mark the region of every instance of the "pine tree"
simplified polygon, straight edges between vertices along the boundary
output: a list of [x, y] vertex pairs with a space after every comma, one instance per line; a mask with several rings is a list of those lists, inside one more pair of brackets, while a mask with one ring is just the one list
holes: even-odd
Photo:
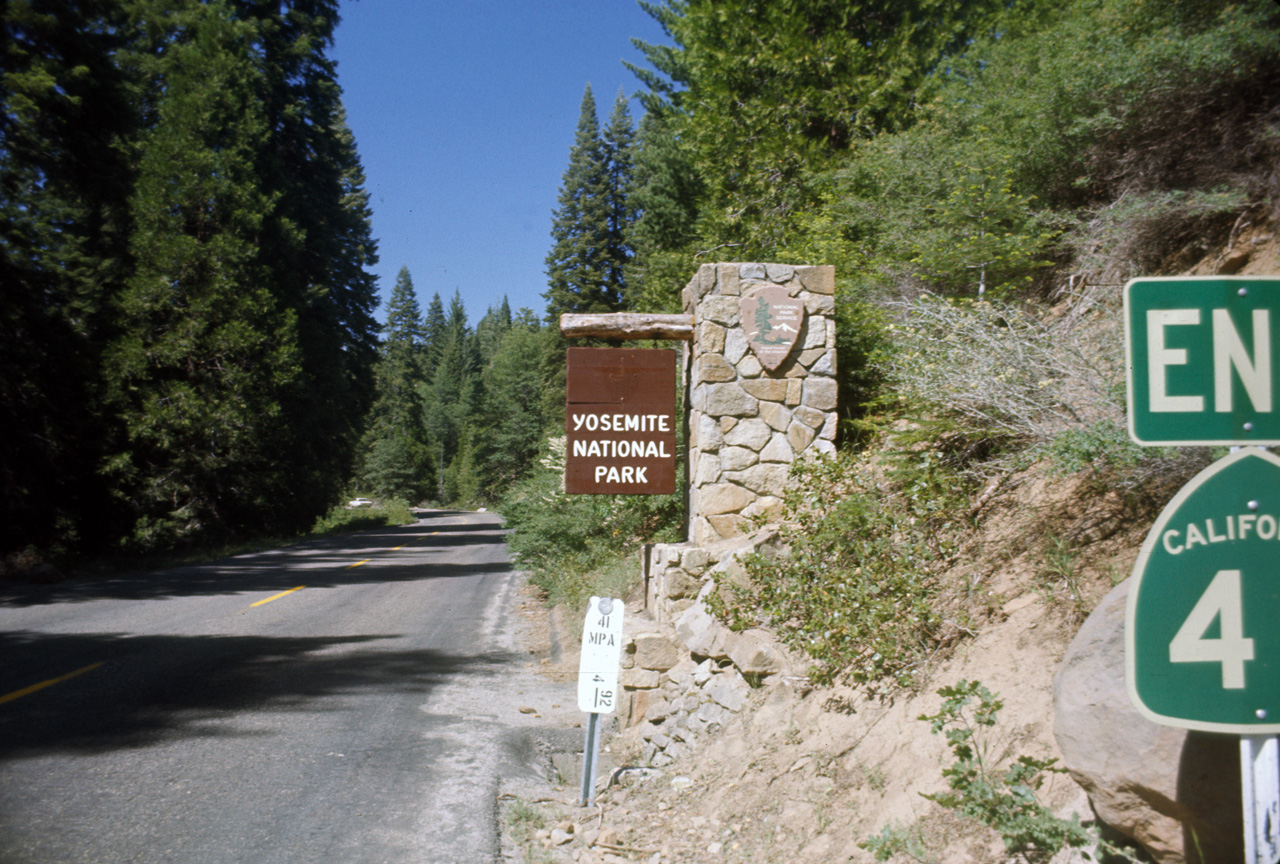
[[681, 308], [680, 290], [694, 269], [699, 201], [703, 193], [703, 184], [686, 149], [676, 133], [676, 123], [669, 108], [654, 104], [642, 118], [637, 135], [633, 185], [630, 197], [634, 217], [627, 238], [634, 255], [627, 273], [628, 308], [652, 312], [678, 312]]
[[363, 439], [360, 477], [361, 487], [383, 497], [401, 497], [414, 502], [428, 496], [435, 486], [435, 470], [426, 432], [421, 386], [424, 380], [425, 329], [408, 267], [401, 267], [389, 302], [387, 321], [383, 328], [385, 336], [375, 370], [376, 398], [369, 413], [368, 428]]
[[627, 98], [620, 89], [601, 140], [607, 177], [607, 220], [608, 230], [605, 248], [605, 283], [616, 288], [620, 306], [626, 297], [626, 271], [632, 257], [632, 251], [629, 246], [629, 236], [634, 213], [634, 206], [631, 201], [633, 174], [633, 151], [635, 131], [628, 109]]
[[476, 424], [478, 431], [477, 460], [482, 490], [491, 498], [498, 498], [534, 464], [547, 423], [542, 410], [543, 382], [538, 365], [529, 361], [540, 354], [548, 331], [539, 327], [536, 318], [530, 313], [518, 318], [504, 335], [483, 375], [482, 400]]
[[0, 553], [27, 545], [100, 547], [118, 526], [96, 469], [115, 431], [103, 406], [102, 351], [109, 331], [108, 302], [120, 287], [127, 246], [127, 202], [132, 173], [126, 145], [136, 133], [138, 118], [130, 99], [129, 83], [112, 59], [123, 47], [127, 26], [119, 4], [94, 0], [66, 0], [60, 3], [13, 0], [0, 4], [0, 413], [5, 426], [0, 442]]
[[274, 506], [287, 485], [272, 463], [273, 446], [284, 430], [283, 400], [300, 375], [296, 317], [270, 294], [266, 270], [259, 262], [256, 241], [272, 213], [273, 199], [259, 185], [256, 167], [268, 134], [258, 101], [259, 74], [253, 61], [251, 25], [234, 20], [224, 1], [183, 8], [162, 51], [153, 55], [159, 90], [155, 126], [143, 140], [138, 180], [131, 206], [135, 228], [131, 249], [137, 267], [118, 303], [120, 334], [104, 360], [113, 387], [112, 402], [125, 427], [129, 445], [110, 459], [108, 469], [123, 508], [133, 508], [135, 540], [148, 545], [253, 525]]
[[377, 261], [363, 172], [343, 110], [334, 61], [325, 55], [339, 19], [337, 0], [234, 0], [241, 18], [254, 24], [258, 37], [255, 47], [262, 73], [260, 100], [269, 138], [259, 167], [266, 191], [278, 198], [276, 217], [265, 224], [259, 243], [259, 262], [267, 269], [274, 294], [289, 308], [296, 310], [302, 376], [284, 404], [288, 433], [278, 439], [275, 457], [278, 469], [291, 477], [289, 496], [280, 509], [294, 520], [289, 527], [303, 527], [335, 500], [351, 474], [365, 416], [374, 394], [373, 367], [377, 359], [376, 280], [367, 269]]
[[548, 290], [542, 295], [547, 301], [548, 320], [553, 321], [566, 312], [613, 312], [622, 307], [622, 284], [609, 279], [614, 258], [610, 245], [610, 185], [608, 153], [600, 134], [594, 99], [589, 84], [584, 92], [574, 144], [570, 152], [569, 165], [563, 176], [552, 228], [553, 246], [546, 259]]
[[478, 361], [480, 368], [486, 367], [492, 359], [500, 344], [512, 325], [512, 318], [508, 300], [505, 296], [497, 309], [491, 308], [476, 326], [476, 340], [478, 348]]
[[424, 361], [424, 372], [429, 377], [433, 374], [443, 349], [447, 324], [443, 304], [438, 292], [433, 295], [425, 316], [424, 325], [425, 356]]
[[466, 311], [459, 293], [455, 291], [441, 334], [441, 348], [439, 358], [431, 377], [422, 387], [425, 421], [433, 454], [438, 461], [456, 472], [455, 460], [461, 452], [465, 461], [470, 459], [470, 445], [465, 447], [467, 430], [474, 413], [477, 390], [477, 346], [474, 334], [468, 326]]

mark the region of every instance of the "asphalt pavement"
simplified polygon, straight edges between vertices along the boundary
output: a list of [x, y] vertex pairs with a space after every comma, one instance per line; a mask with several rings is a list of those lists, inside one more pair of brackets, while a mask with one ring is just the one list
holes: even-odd
[[44, 586], [0, 586], [0, 863], [169, 862], [184, 864], [302, 862], [491, 862], [500, 858], [497, 791], [504, 778], [544, 771], [537, 731], [555, 723], [516, 708], [539, 689], [520, 641], [519, 580], [507, 557], [501, 520], [492, 514], [428, 510], [415, 525], [362, 532], [192, 567]]

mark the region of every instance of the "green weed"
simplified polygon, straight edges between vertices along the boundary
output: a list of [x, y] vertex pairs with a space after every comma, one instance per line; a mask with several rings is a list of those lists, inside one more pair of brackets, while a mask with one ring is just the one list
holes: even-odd
[[[944, 700], [936, 714], [919, 716], [919, 720], [930, 723], [933, 734], [944, 734], [955, 760], [952, 765], [942, 770], [950, 791], [922, 796], [962, 815], [997, 830], [1009, 852], [1028, 861], [1046, 861], [1064, 847], [1080, 848], [1099, 844], [1097, 832], [1082, 825], [1076, 817], [1070, 820], [1055, 817], [1035, 796], [1046, 772], [1062, 772], [1052, 761], [1022, 755], [1001, 769], [992, 750], [992, 736], [1003, 701], [979, 682], [963, 680], [956, 685], [937, 690]], [[898, 829], [889, 828], [860, 844], [882, 862], [907, 849]]]

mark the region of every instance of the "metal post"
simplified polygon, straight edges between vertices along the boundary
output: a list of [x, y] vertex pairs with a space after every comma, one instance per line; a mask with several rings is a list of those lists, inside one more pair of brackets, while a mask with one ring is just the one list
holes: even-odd
[[594, 790], [596, 779], [599, 748], [599, 713], [591, 712], [588, 716], [588, 720], [584, 750], [583, 773], [580, 800], [580, 806], [588, 806], [594, 796]]
[[1280, 859], [1280, 748], [1274, 735], [1242, 735], [1240, 740], [1242, 801], [1244, 828], [1245, 864], [1276, 864]]

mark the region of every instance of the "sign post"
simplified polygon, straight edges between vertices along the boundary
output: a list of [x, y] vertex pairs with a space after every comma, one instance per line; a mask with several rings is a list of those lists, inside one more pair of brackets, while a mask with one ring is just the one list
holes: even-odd
[[624, 609], [623, 601], [612, 598], [593, 597], [590, 601], [584, 624], [578, 686], [578, 704], [580, 709], [588, 713], [580, 804], [585, 807], [593, 798], [598, 762], [600, 727], [600, 715], [613, 713], [617, 703]]
[[1147, 536], [1136, 563], [1126, 611], [1126, 679], [1131, 702], [1148, 719], [1166, 726], [1239, 734], [1246, 864], [1280, 863], [1280, 750], [1274, 733], [1280, 732], [1280, 635], [1273, 624], [1280, 615], [1280, 573], [1274, 565], [1280, 533], [1280, 460], [1255, 445], [1280, 444], [1280, 412], [1276, 412], [1280, 353], [1272, 350], [1280, 335], [1280, 279], [1243, 277], [1134, 279], [1124, 293], [1130, 436], [1140, 445], [1232, 445], [1234, 451], [1193, 478], [1166, 507]]

